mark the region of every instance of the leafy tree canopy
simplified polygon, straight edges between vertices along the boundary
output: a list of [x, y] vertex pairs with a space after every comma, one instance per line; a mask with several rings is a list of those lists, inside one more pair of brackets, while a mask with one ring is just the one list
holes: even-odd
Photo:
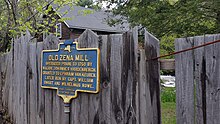
[[[199, 35], [216, 33], [220, 32], [220, 0], [112, 0], [111, 4], [117, 4], [117, 7], [112, 10], [117, 15], [123, 15], [133, 26], [140, 25], [146, 27], [148, 31], [152, 33], [161, 40], [161, 51], [168, 53], [174, 51], [174, 47], [173, 42], [176, 37], [183, 37]], [[112, 20], [113, 23], [119, 22], [122, 20]]]
[[[37, 37], [44, 32], [50, 32], [51, 27], [54, 27], [57, 21], [61, 21], [65, 20], [62, 18], [61, 19], [57, 20], [55, 15], [57, 11], [52, 11], [52, 4], [55, 4], [59, 6], [55, 9], [60, 9], [62, 6], [67, 4], [72, 5], [73, 0], [21, 0], [0, 0], [0, 24], [1, 22], [0, 29], [0, 52], [5, 51], [6, 51], [8, 45], [9, 45], [12, 38], [23, 33], [28, 29], [33, 36]], [[61, 16], [62, 17], [62, 14], [60, 14]]]
[[220, 31], [220, 1], [218, 0], [161, 0], [128, 0], [130, 1], [117, 2], [118, 7], [113, 10], [115, 14], [119, 14], [125, 16], [132, 25], [141, 25], [145, 27], [151, 32], [159, 38], [161, 38], [166, 35], [173, 34], [173, 33], [179, 36], [186, 36], [199, 35], [207, 33], [216, 33]]

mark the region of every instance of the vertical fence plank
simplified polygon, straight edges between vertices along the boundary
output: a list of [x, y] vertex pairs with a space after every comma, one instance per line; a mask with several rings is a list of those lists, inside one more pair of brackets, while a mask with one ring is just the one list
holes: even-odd
[[[19, 103], [19, 91], [18, 87], [20, 87], [20, 81], [19, 77], [20, 75], [19, 70], [20, 72], [19, 67], [20, 62], [19, 64], [20, 55], [19, 57], [20, 54], [19, 54], [21, 38], [20, 38], [14, 42], [14, 62], [13, 60], [14, 68], [14, 73], [13, 71], [14, 75], [13, 78], [14, 78], [12, 82], [12, 94], [13, 100], [12, 98], [13, 111], [12, 111], [14, 116], [13, 117], [13, 121], [14, 119], [15, 123], [19, 123], [20, 121], [19, 114], [20, 110]], [[16, 80], [16, 84], [15, 82]]]
[[8, 70], [13, 68], [12, 67], [12, 63], [11, 59], [12, 61], [11, 55], [12, 57], [12, 53], [11, 51], [7, 53], [2, 55], [1, 60], [3, 60], [5, 61], [1, 63], [1, 76], [0, 80], [1, 78], [2, 89], [1, 87], [2, 91], [1, 89], [2, 93], [2, 106], [3, 104], [2, 108], [3, 106], [7, 111], [8, 114], [11, 114], [11, 109], [8, 108], [10, 108], [9, 105], [9, 101], [10, 97], [9, 99], [10, 81], [7, 79], [9, 79], [8, 77], [10, 76], [11, 72], [11, 69], [10, 71]]
[[133, 86], [134, 84], [133, 88], [134, 86], [133, 90], [134, 94], [133, 97], [136, 99], [132, 102], [135, 102], [134, 110], [135, 114], [134, 113], [135, 118], [133, 118], [133, 120], [135, 119], [134, 123], [133, 121], [134, 124], [137, 123], [137, 124], [140, 123], [140, 108], [139, 104], [140, 106], [139, 101], [140, 101], [139, 92], [140, 88], [139, 85], [140, 87], [139, 82], [139, 65], [138, 61], [139, 57], [138, 53], [139, 49], [138, 40], [138, 27], [136, 27], [132, 29], [132, 42], [134, 43], [133, 46], [133, 52], [132, 52], [134, 55], [134, 60], [131, 61], [134, 61], [134, 70], [133, 75], [134, 79]]
[[[218, 124], [220, 121], [220, 106], [219, 102], [220, 98], [220, 82], [219, 84], [220, 78], [220, 44], [218, 43], [217, 43], [205, 47], [205, 53], [206, 65], [205, 63], [206, 71], [205, 75], [206, 93], [206, 113], [207, 119], [206, 123], [209, 124]], [[208, 35], [206, 36], [205, 37], [205, 42], [208, 42], [220, 39], [220, 36], [218, 35]]]
[[122, 71], [122, 57], [123, 53], [122, 48], [122, 35], [110, 35], [110, 43], [111, 47], [110, 56], [110, 70], [111, 96], [111, 108], [112, 106], [111, 113], [111, 123], [114, 124], [121, 124], [125, 123], [124, 120], [124, 112], [122, 108], [122, 87], [121, 83], [122, 75], [121, 77]]
[[160, 104], [160, 80], [159, 65], [159, 61], [157, 60], [147, 60], [158, 56], [159, 56], [159, 43], [158, 39], [157, 39], [152, 35], [148, 32], [147, 32], [145, 28], [145, 53], [147, 61], [146, 62], [146, 83], [149, 83], [151, 102], [152, 111], [151, 112], [153, 116], [153, 123], [161, 123], [161, 119]]
[[[53, 118], [54, 120], [53, 115], [55, 114], [52, 114], [56, 111], [53, 111], [54, 107], [58, 107], [56, 106], [54, 106], [53, 103], [53, 99], [54, 97], [58, 97], [56, 93], [57, 92], [56, 90], [44, 89], [45, 91], [45, 104], [44, 102], [45, 106], [45, 123], [49, 124], [53, 124]], [[45, 39], [43, 43], [44, 43], [44, 47], [43, 45], [44, 50], [51, 49], [57, 49], [58, 47], [58, 40], [55, 36], [51, 36], [49, 37], [46, 39]], [[56, 113], [58, 114], [57, 111]]]
[[10, 53], [6, 53], [8, 54], [0, 54], [0, 64], [1, 62], [0, 67], [0, 94], [1, 92], [0, 97], [0, 110], [4, 109], [3, 108], [4, 105], [5, 107], [4, 101], [5, 103], [4, 93], [8, 91], [5, 91], [4, 88], [6, 79], [6, 75], [7, 69], [9, 62], [8, 64], [9, 60], [8, 62], [7, 59], [10, 55]]
[[4, 83], [5, 83], [3, 88], [3, 92], [4, 106], [7, 106], [9, 115], [12, 117], [13, 113], [12, 110], [13, 112], [12, 98], [13, 100], [12, 95], [12, 88], [13, 74], [14, 70], [13, 65], [14, 58], [14, 42], [12, 42], [12, 46], [13, 46], [11, 49], [12, 49], [8, 54], [6, 60], [7, 60], [6, 71], [5, 73], [6, 75]]
[[[20, 113], [21, 119], [24, 121], [21, 123], [26, 124], [28, 124], [29, 113], [28, 112], [28, 106], [26, 106], [30, 103], [29, 102], [27, 98], [28, 97], [28, 93], [29, 87], [26, 87], [29, 85], [27, 85], [29, 77], [27, 76], [28, 71], [23, 71], [25, 72], [21, 73], [20, 78], [21, 81], [20, 90], [22, 94], [20, 94], [21, 105], [23, 109]], [[21, 57], [20, 61], [21, 65], [19, 66], [20, 68], [20, 70], [28, 70], [28, 66], [29, 58], [28, 56], [29, 52], [29, 45], [30, 39], [31, 37], [29, 33], [27, 33], [23, 38], [21, 44], [21, 52], [20, 59]]]
[[31, 43], [29, 49], [29, 61], [30, 59], [28, 67], [29, 83], [29, 89], [30, 87], [29, 91], [30, 107], [30, 123], [33, 124], [37, 124], [37, 95], [38, 92], [37, 91], [38, 87], [37, 89], [37, 83], [40, 83], [38, 82], [37, 81], [37, 59], [36, 55], [37, 51], [37, 47], [36, 43]]
[[0, 54], [0, 62], [1, 60], [0, 69], [0, 110], [2, 110], [4, 105], [4, 89], [5, 83], [6, 73], [7, 65], [8, 65], [7, 61], [8, 63], [7, 58], [8, 57], [10, 53], [6, 53], [8, 54]]
[[0, 57], [1, 62], [0, 66], [1, 70], [0, 68], [0, 74], [1, 72], [0, 77], [1, 87], [0, 87], [2, 95], [1, 98], [1, 109], [7, 104], [5, 98], [5, 94], [8, 94], [8, 91], [5, 91], [6, 83], [5, 84], [6, 78], [7, 68], [9, 63], [8, 58], [9, 57], [11, 52], [3, 54], [0, 55], [1, 59]]
[[[196, 121], [194, 121], [198, 124], [204, 124], [206, 119], [206, 112], [205, 108], [206, 108], [205, 88], [206, 88], [205, 85], [205, 66], [204, 49], [204, 47], [193, 50], [195, 51], [194, 52], [194, 65], [195, 69], [194, 73], [195, 83], [195, 96], [196, 94], [195, 101], [195, 117]], [[199, 37], [194, 37], [194, 46], [196, 46], [200, 45], [204, 43], [204, 36], [197, 36]]]
[[[186, 51], [188, 52], [181, 53], [176, 55], [175, 57], [176, 61], [179, 61], [176, 64], [176, 101], [177, 109], [176, 107], [177, 115], [177, 123], [181, 123], [179, 124], [185, 123], [190, 124], [194, 123], [194, 85], [193, 74], [194, 76], [193, 69], [193, 52], [191, 51]], [[187, 48], [191, 48], [193, 45], [192, 46], [193, 39], [191, 38], [180, 38], [182, 39], [178, 39], [175, 41], [176, 45], [176, 51], [179, 51]]]
[[36, 62], [37, 66], [36, 64], [37, 68], [37, 91], [38, 89], [37, 96], [38, 96], [37, 99], [37, 124], [45, 124], [45, 103], [44, 105], [45, 101], [45, 90], [41, 88], [41, 84], [40, 80], [41, 76], [41, 53], [43, 49], [43, 42], [40, 42], [36, 44], [37, 46], [37, 51], [36, 55], [37, 63]]
[[[89, 113], [88, 118], [88, 122], [91, 123], [99, 123], [98, 112], [99, 102], [100, 98], [99, 100], [99, 95], [97, 94], [89, 94], [88, 99], [88, 104], [89, 104], [87, 112], [88, 111]], [[93, 32], [90, 30], [88, 30], [84, 33], [86, 33], [87, 37], [83, 37], [79, 38], [79, 41], [80, 47], [91, 48], [98, 48], [99, 46], [99, 41], [98, 43], [99, 39], [98, 36]]]
[[[98, 110], [100, 106], [99, 103], [100, 105], [100, 94], [89, 94], [88, 96], [89, 110], [88, 108], [89, 116], [89, 123], [95, 123], [93, 124], [97, 123], [98, 124], [99, 122], [99, 115]], [[90, 30], [86, 31], [88, 32], [87, 36], [88, 38], [88, 42], [87, 40], [88, 45], [85, 47], [92, 48], [99, 48], [99, 36]], [[86, 40], [80, 39], [82, 40], [78, 42], [81, 43], [83, 43], [83, 41], [86, 42]]]
[[[99, 102], [99, 98], [97, 94], [90, 94], [88, 97], [88, 94], [83, 93], [79, 93], [78, 97], [76, 98], [79, 100], [73, 100], [75, 103], [75, 105], [72, 104], [72, 112], [74, 112], [74, 113], [71, 113], [71, 115], [73, 114], [74, 118], [71, 118], [72, 121], [73, 119], [72, 123], [78, 123], [82, 124], [97, 123], [98, 121], [98, 113]], [[78, 42], [80, 48], [98, 48], [98, 37], [95, 33], [90, 30], [86, 30], [79, 38]], [[73, 111], [77, 111], [75, 112]], [[80, 117], [77, 117], [78, 116]]]
[[[147, 83], [146, 70], [146, 59], [145, 50], [143, 49], [144, 50], [140, 50], [140, 54], [139, 71], [139, 96], [140, 94], [139, 98], [141, 101], [140, 103], [139, 101], [140, 113], [140, 124], [152, 124], [153, 122], [153, 116], [152, 111], [153, 111], [151, 106], [151, 102], [148, 101], [151, 101], [150, 92], [150, 90], [149, 83]], [[148, 109], [143, 109], [143, 108], [147, 108]]]
[[[65, 120], [64, 112], [63, 107], [64, 109], [64, 104], [61, 103], [63, 103], [63, 99], [57, 95], [57, 90], [53, 90], [52, 97], [52, 107], [53, 105], [52, 109], [53, 107], [52, 116], [52, 124], [60, 124], [65, 122], [64, 118]], [[55, 45], [53, 49], [56, 48], [56, 50], [58, 46], [57, 46], [59, 42], [59, 39], [53, 36], [54, 37], [51, 37], [50, 41], [52, 41], [56, 42], [56, 47]], [[45, 124], [47, 123], [46, 121]]]
[[111, 124], [111, 114], [110, 116], [111, 108], [111, 100], [110, 77], [110, 45], [109, 36], [101, 36], [100, 39], [101, 37], [100, 54], [101, 52], [100, 72], [100, 104], [100, 108], [98, 112], [99, 112], [99, 124]]
[[122, 87], [121, 91], [122, 97], [122, 108], [124, 112], [124, 123], [130, 124], [139, 122], [137, 116], [139, 112], [137, 109], [138, 105], [136, 103], [136, 95], [138, 94], [137, 89], [136, 87], [138, 83], [137, 80], [137, 69], [136, 71], [137, 65], [137, 48], [136, 50], [137, 44], [136, 40], [134, 40], [133, 34], [132, 32], [128, 32], [123, 35], [122, 48], [123, 52], [122, 57], [122, 65], [126, 65], [124, 66], [122, 66], [122, 76], [121, 83]]

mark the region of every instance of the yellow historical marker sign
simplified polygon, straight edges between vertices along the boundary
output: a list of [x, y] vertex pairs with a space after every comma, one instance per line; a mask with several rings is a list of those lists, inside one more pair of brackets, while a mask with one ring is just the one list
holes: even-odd
[[41, 84], [42, 88], [58, 89], [57, 90], [57, 94], [63, 98], [65, 103], [69, 103], [72, 98], [76, 98], [77, 96], [77, 92], [82, 92], [97, 93], [99, 90], [99, 73], [100, 75], [99, 62], [100, 54], [98, 48], [78, 48], [78, 44], [77, 42], [73, 42], [70, 40], [68, 40], [63, 43], [60, 43], [57, 50], [44, 50], [42, 51], [41, 74]]

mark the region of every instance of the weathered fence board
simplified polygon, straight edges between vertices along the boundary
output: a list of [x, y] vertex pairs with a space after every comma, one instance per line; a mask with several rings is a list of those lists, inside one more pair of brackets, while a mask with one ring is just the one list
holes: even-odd
[[[190, 124], [194, 123], [194, 91], [193, 68], [193, 53], [192, 51], [188, 51], [184, 53], [182, 53], [180, 54], [175, 56], [176, 61], [178, 61], [178, 63], [176, 63], [176, 92], [177, 118], [177, 123], [185, 123]], [[187, 48], [191, 48], [193, 45], [193, 39], [191, 38], [186, 38], [188, 39], [182, 38], [181, 39], [177, 39], [176, 44], [176, 50], [179, 51]]]
[[[218, 43], [216, 44], [215, 44], [205, 47], [205, 51], [206, 66], [205, 64], [206, 70], [205, 69], [206, 75], [205, 80], [206, 88], [206, 123], [209, 124], [218, 124], [220, 121], [220, 103], [219, 105], [220, 99], [220, 54], [220, 44]], [[208, 42], [220, 39], [220, 35], [216, 35], [210, 36], [209, 35], [205, 37], [205, 42]]]
[[135, 93], [133, 93], [133, 97], [136, 99], [132, 102], [135, 102], [133, 119], [131, 120], [135, 120], [134, 124], [135, 123], [139, 124], [140, 122], [140, 110], [141, 112], [139, 104], [141, 99], [140, 99], [139, 95], [140, 97], [140, 93], [139, 90], [140, 92], [139, 81], [139, 57], [138, 50], [139, 52], [138, 37], [138, 27], [134, 27], [132, 30], [132, 36], [131, 41], [133, 40], [135, 41], [130, 43], [133, 43], [133, 47], [131, 49], [134, 51], [130, 53], [134, 54], [133, 55], [135, 59], [136, 60], [130, 60], [134, 62], [133, 68], [134, 67], [133, 71], [134, 79], [135, 77], [134, 82], [135, 82], [133, 88], [135, 91]]
[[[205, 106], [205, 101], [202, 100], [204, 100], [203, 97], [206, 97], [205, 92], [205, 73], [204, 75], [205, 67], [205, 59], [203, 55], [204, 55], [204, 47], [197, 49], [194, 50], [194, 54], [197, 56], [194, 56], [195, 62], [194, 60], [195, 69], [195, 73], [194, 71], [195, 77], [195, 91], [196, 95], [195, 108], [195, 115], [196, 123], [198, 124], [202, 124], [206, 123], [204, 121], [206, 117], [205, 112], [206, 104]], [[199, 36], [194, 38], [194, 46], [196, 46], [200, 45], [204, 43], [204, 38], [203, 36]]]
[[161, 123], [161, 119], [160, 104], [160, 79], [159, 81], [160, 77], [159, 69], [160, 71], [159, 62], [158, 60], [151, 60], [149, 59], [154, 58], [158, 56], [159, 56], [159, 40], [149, 33], [150, 32], [145, 31], [145, 48], [146, 64], [146, 80], [149, 86], [150, 92], [150, 104], [152, 108], [151, 115], [152, 113], [153, 118], [152, 122], [149, 123]]
[[29, 50], [28, 50], [30, 62], [27, 64], [29, 65], [28, 68], [29, 72], [26, 73], [29, 73], [30, 82], [29, 83], [29, 87], [30, 91], [28, 92], [31, 94], [31, 98], [30, 96], [29, 94], [30, 104], [30, 123], [33, 124], [37, 124], [37, 102], [35, 100], [37, 97], [38, 92], [37, 91], [37, 75], [38, 77], [37, 73], [37, 69], [36, 62], [37, 64], [37, 59], [36, 55], [37, 51], [36, 47], [37, 48], [36, 44], [32, 43], [34, 44], [30, 44]]
[[111, 111], [110, 115], [111, 119], [111, 123], [116, 124], [122, 124], [124, 121], [124, 112], [122, 108], [122, 95], [121, 93], [122, 89], [122, 84], [118, 82], [121, 82], [122, 62], [122, 53], [123, 55], [122, 46], [122, 35], [115, 35], [110, 37], [111, 51], [110, 52], [110, 75], [111, 93]]
[[40, 80], [41, 76], [40, 78], [41, 68], [40, 70], [41, 66], [41, 53], [43, 49], [43, 42], [39, 42], [41, 43], [36, 43], [37, 47], [37, 51], [36, 56], [37, 61], [36, 65], [37, 69], [37, 83], [36, 81], [37, 87], [37, 91], [38, 89], [37, 95], [38, 93], [37, 97], [38, 95], [37, 100], [37, 124], [45, 124], [45, 110], [44, 112], [45, 106], [45, 97], [44, 93], [45, 95], [45, 90], [41, 88]]
[[[5, 81], [6, 73], [3, 72], [6, 72], [7, 66], [8, 63], [6, 63], [7, 61], [7, 54], [3, 54], [1, 55], [0, 56], [1, 63], [0, 66], [0, 91], [3, 91], [4, 81]], [[0, 93], [0, 110], [2, 110], [4, 105], [2, 100], [4, 96], [3, 97], [3, 93]]]
[[139, 66], [140, 70], [138, 71], [140, 71], [139, 78], [139, 85], [140, 89], [139, 89], [141, 102], [139, 104], [139, 108], [145, 108], [145, 107], [148, 109], [142, 109], [144, 110], [140, 111], [140, 124], [149, 124], [153, 123], [153, 116], [152, 112], [153, 110], [151, 106], [151, 102], [148, 102], [152, 100], [151, 99], [150, 92], [149, 83], [147, 83], [146, 66], [146, 61], [145, 52], [144, 50], [140, 50], [140, 61]]
[[[185, 123], [214, 124], [218, 124], [220, 120], [220, 106], [219, 102], [220, 98], [219, 90], [220, 84], [220, 66], [219, 68], [220, 62], [220, 43], [210, 45], [200, 48], [179, 54], [175, 56], [176, 62], [176, 90], [177, 96], [176, 95], [177, 106], [177, 123]], [[191, 38], [185, 38], [177, 39], [175, 45], [177, 51], [206, 43], [220, 39], [220, 34], [216, 35], [211, 35], [199, 36]]]
[[162, 59], [158, 60], [160, 61], [160, 69], [163, 70], [175, 70], [175, 59]]
[[[157, 39], [147, 32], [145, 33], [146, 45], [146, 49], [141, 54], [140, 63], [138, 60], [138, 32], [136, 27], [133, 31], [122, 34], [115, 34], [103, 36], [99, 36], [90, 30], [86, 30], [80, 37], [78, 41], [80, 48], [95, 48], [99, 47], [101, 56], [100, 61], [100, 92], [97, 94], [79, 93], [77, 98], [72, 100], [71, 104], [70, 123], [73, 124], [124, 124], [138, 124], [153, 123], [157, 124], [161, 123], [160, 116], [160, 105], [159, 70], [159, 61], [150, 61], [146, 62], [146, 58], [158, 56], [158, 48], [159, 48]], [[64, 112], [64, 104], [62, 99], [57, 96], [57, 90], [42, 89], [40, 80], [41, 68], [41, 50], [56, 49], [60, 41], [55, 37], [51, 35], [49, 36], [42, 42], [31, 41], [30, 34], [27, 35], [15, 40], [14, 41], [10, 52], [0, 56], [1, 60], [0, 67], [1, 74], [0, 72], [1, 79], [0, 84], [2, 91], [2, 97], [0, 94], [0, 100], [7, 109], [15, 124], [64, 124], [67, 116]], [[142, 70], [138, 70], [140, 66]]]
[[111, 97], [110, 80], [110, 47], [109, 36], [101, 36], [100, 44], [101, 60], [100, 64], [101, 68], [100, 73], [101, 78], [100, 81], [101, 82], [100, 87], [100, 93], [101, 91], [100, 98], [100, 108], [98, 112], [99, 114], [99, 123], [110, 124], [111, 122]]

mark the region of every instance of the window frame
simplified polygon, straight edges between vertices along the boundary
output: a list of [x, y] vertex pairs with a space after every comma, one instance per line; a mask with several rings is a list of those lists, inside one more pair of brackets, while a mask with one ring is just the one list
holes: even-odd
[[[58, 23], [56, 24], [56, 37], [58, 37], [58, 38], [62, 38], [62, 23]], [[58, 28], [60, 28], [60, 32], [58, 32]], [[60, 35], [60, 36], [59, 35]], [[58, 36], [59, 36], [59, 37]]]

